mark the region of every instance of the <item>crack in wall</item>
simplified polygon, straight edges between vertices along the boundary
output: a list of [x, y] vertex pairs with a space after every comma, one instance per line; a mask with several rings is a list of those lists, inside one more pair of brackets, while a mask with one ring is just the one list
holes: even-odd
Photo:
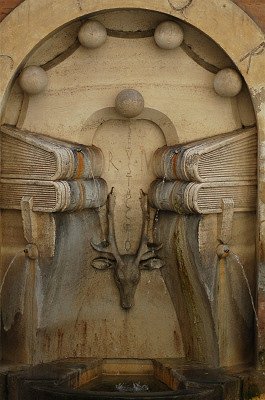
[[265, 41], [264, 41], [260, 43], [260, 44], [250, 51], [240, 59], [240, 62], [242, 62], [247, 59], [248, 59], [248, 63], [247, 72], [248, 74], [251, 66], [252, 58], [253, 57], [257, 56], [263, 53], [265, 49]]

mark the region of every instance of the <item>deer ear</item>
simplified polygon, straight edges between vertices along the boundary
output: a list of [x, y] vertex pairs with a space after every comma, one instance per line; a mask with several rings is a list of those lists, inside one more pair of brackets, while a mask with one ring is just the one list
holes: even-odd
[[164, 266], [164, 264], [162, 260], [158, 258], [149, 258], [151, 259], [141, 261], [140, 264], [140, 269], [145, 269], [149, 270], [158, 269]]
[[114, 267], [115, 261], [110, 259], [104, 258], [97, 258], [93, 260], [91, 265], [96, 269], [100, 270], [104, 270], [109, 269]]

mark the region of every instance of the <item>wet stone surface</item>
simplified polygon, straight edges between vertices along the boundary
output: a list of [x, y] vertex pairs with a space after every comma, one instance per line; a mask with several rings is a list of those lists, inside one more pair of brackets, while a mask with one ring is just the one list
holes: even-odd
[[[207, 369], [197, 364], [175, 360], [149, 360], [154, 369], [153, 374], [129, 375], [122, 373], [115, 375], [102, 375], [102, 369], [106, 368], [106, 360], [94, 359], [70, 359], [62, 361], [32, 367], [16, 372], [9, 372], [7, 379], [7, 389], [9, 396], [6, 400], [29, 400], [33, 399], [44, 400], [51, 400], [86, 399], [90, 398], [99, 399], [160, 399], [197, 400], [201, 399], [214, 400], [235, 400], [240, 398], [241, 381], [239, 377], [225, 374], [222, 370]], [[116, 361], [116, 368], [129, 368], [124, 361]]]
[[171, 390], [168, 386], [156, 379], [152, 376], [132, 376], [128, 375], [120, 376], [106, 376], [100, 377], [92, 381], [85, 385], [80, 387], [80, 390], [94, 391], [113, 392], [133, 392], [137, 393], [142, 392], [158, 392], [169, 391]]

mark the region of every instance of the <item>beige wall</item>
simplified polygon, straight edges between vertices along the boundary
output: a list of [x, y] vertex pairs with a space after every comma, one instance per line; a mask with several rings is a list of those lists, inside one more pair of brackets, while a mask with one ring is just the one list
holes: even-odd
[[[265, 29], [265, 0], [233, 0], [236, 4], [242, 8], [264, 31]], [[0, 21], [16, 7], [25, 0], [2, 0], [0, 6]]]

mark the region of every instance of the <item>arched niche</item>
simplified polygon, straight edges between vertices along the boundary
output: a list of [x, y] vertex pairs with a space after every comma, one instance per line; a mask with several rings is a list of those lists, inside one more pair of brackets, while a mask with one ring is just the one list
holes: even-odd
[[[190, 24], [197, 28], [214, 40], [230, 57], [243, 76], [251, 94], [257, 120], [259, 139], [259, 208], [257, 230], [257, 238], [258, 246], [262, 248], [264, 244], [264, 219], [265, 214], [264, 203], [265, 199], [264, 188], [265, 181], [263, 164], [264, 160], [265, 108], [265, 95], [264, 90], [265, 68], [264, 35], [248, 16], [230, 0], [205, 2], [204, 0], [198, 0], [188, 1], [186, 5], [176, 0], [166, 1], [150, 1], [147, 6], [145, 0], [128, 0], [125, 6], [123, 0], [106, 0], [99, 3], [84, 1], [62, 0], [58, 1], [50, 0], [41, 4], [36, 1], [25, 0], [22, 4], [13, 11], [0, 25], [0, 37], [4, 38], [7, 32], [11, 40], [2, 40], [0, 62], [2, 69], [2, 75], [0, 85], [1, 111], [5, 109], [6, 101], [13, 81], [26, 62], [28, 57], [39, 45], [45, 39], [68, 23], [84, 16], [104, 10], [127, 9], [136, 8], [164, 13], [173, 16]], [[262, 251], [259, 255], [258, 283], [260, 318], [264, 317], [261, 311], [264, 307], [265, 283], [262, 279], [264, 266]], [[261, 329], [258, 336], [258, 351], [261, 363], [265, 345], [265, 332]], [[18, 18], [22, 23], [16, 24]], [[244, 35], [242, 35], [242, 25], [244, 30]], [[45, 25], [41, 22], [45, 20]]]

